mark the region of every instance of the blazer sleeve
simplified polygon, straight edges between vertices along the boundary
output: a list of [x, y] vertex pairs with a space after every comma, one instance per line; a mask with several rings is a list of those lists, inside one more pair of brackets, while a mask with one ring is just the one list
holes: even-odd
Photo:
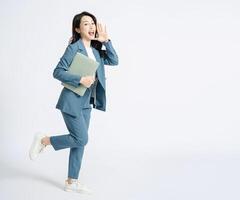
[[70, 44], [66, 49], [64, 53], [53, 72], [53, 77], [61, 82], [69, 84], [75, 87], [78, 87], [80, 84], [81, 76], [69, 73], [68, 70], [69, 67], [77, 51], [74, 47], [74, 46]]
[[108, 42], [103, 42], [103, 44], [106, 48], [106, 50], [104, 51], [104, 55], [103, 57], [105, 66], [106, 65], [118, 65], [118, 57], [114, 48], [113, 48], [111, 40], [106, 41]]

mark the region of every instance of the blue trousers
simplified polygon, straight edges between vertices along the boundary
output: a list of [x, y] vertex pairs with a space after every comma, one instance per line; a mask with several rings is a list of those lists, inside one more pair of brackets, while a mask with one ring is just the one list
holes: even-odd
[[70, 148], [69, 158], [68, 171], [68, 176], [69, 178], [78, 179], [79, 173], [81, 167], [82, 159], [84, 151], [84, 146], [87, 144], [88, 140], [88, 131], [92, 107], [90, 105], [90, 107], [82, 109], [80, 115], [77, 117], [75, 117], [63, 112], [61, 112], [63, 116], [66, 126], [69, 132], [69, 134], [56, 136], [51, 136], [50, 139], [51, 144], [55, 150], [59, 150], [67, 148]]

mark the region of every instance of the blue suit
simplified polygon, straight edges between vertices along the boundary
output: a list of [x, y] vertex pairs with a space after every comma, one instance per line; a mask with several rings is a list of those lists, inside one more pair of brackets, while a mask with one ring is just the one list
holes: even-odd
[[[100, 64], [97, 70], [98, 83], [96, 87], [96, 106], [94, 106], [96, 109], [104, 111], [106, 110], [106, 96], [105, 92], [106, 88], [105, 83], [105, 74], [104, 65], [118, 65], [118, 57], [112, 45], [111, 41], [102, 44], [106, 46], [106, 56], [101, 57], [97, 49], [92, 48], [96, 61], [100, 63]], [[66, 83], [70, 84], [75, 87], [78, 87], [80, 84], [80, 76], [67, 73], [68, 68], [77, 52], [79, 52], [87, 56], [88, 56], [85, 48], [83, 43], [80, 38], [78, 41], [68, 46], [58, 64], [54, 70], [53, 74], [54, 78]], [[56, 108], [60, 109], [61, 111], [69, 114], [73, 116], [79, 115], [81, 108], [85, 107], [87, 103], [85, 97], [82, 97], [65, 88], [63, 88], [57, 104]]]
[[[106, 52], [103, 57], [100, 57], [99, 51], [92, 47], [92, 50], [95, 57], [96, 61], [100, 63], [96, 75], [98, 79], [96, 87], [96, 101], [94, 105], [91, 100], [91, 96], [93, 89], [93, 87], [88, 88], [83, 96], [77, 94], [66, 88], [63, 88], [57, 103], [56, 108], [61, 110], [66, 126], [69, 132], [69, 134], [53, 136], [50, 137], [51, 144], [55, 150], [70, 148], [68, 171], [68, 177], [71, 178], [77, 179], [79, 175], [84, 148], [88, 141], [88, 130], [90, 121], [90, 117], [92, 108], [90, 104], [93, 104], [93, 107], [99, 110], [106, 111], [106, 96], [105, 91], [106, 87], [105, 82], [105, 74], [104, 65], [118, 65], [118, 57], [114, 49], [110, 40], [102, 44], [106, 47]], [[67, 72], [70, 65], [73, 59], [77, 52], [79, 52], [87, 56], [87, 52], [81, 39], [72, 44], [68, 45], [64, 53], [53, 72], [53, 76], [60, 81], [66, 83], [70, 84], [75, 87], [79, 87], [81, 77], [78, 75], [71, 74]]]

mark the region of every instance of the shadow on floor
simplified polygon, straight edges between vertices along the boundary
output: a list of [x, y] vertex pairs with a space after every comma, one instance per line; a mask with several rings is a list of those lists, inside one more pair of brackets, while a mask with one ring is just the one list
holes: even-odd
[[55, 181], [48, 177], [40, 174], [36, 174], [33, 172], [26, 170], [23, 169], [19, 167], [10, 165], [6, 163], [2, 162], [0, 162], [0, 180], [9, 179], [27, 179], [31, 180], [40, 181], [52, 186], [57, 187], [61, 189], [63, 188], [63, 185], [56, 181]]

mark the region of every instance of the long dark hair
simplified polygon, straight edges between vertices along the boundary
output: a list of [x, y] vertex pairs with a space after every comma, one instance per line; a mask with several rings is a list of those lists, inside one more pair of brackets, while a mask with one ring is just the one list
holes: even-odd
[[[72, 22], [72, 40], [71, 44], [76, 42], [77, 41], [81, 38], [81, 36], [78, 32], [77, 33], [75, 29], [80, 27], [80, 23], [83, 16], [88, 16], [92, 18], [95, 24], [96, 25], [97, 25], [97, 21], [96, 17], [92, 14], [88, 12], [84, 11], [79, 14], [75, 15]], [[101, 56], [102, 54], [103, 53], [101, 49], [102, 47], [102, 43], [96, 40], [91, 40], [91, 46], [98, 50], [99, 50], [100, 54]], [[96, 29], [95, 38], [98, 34]]]

